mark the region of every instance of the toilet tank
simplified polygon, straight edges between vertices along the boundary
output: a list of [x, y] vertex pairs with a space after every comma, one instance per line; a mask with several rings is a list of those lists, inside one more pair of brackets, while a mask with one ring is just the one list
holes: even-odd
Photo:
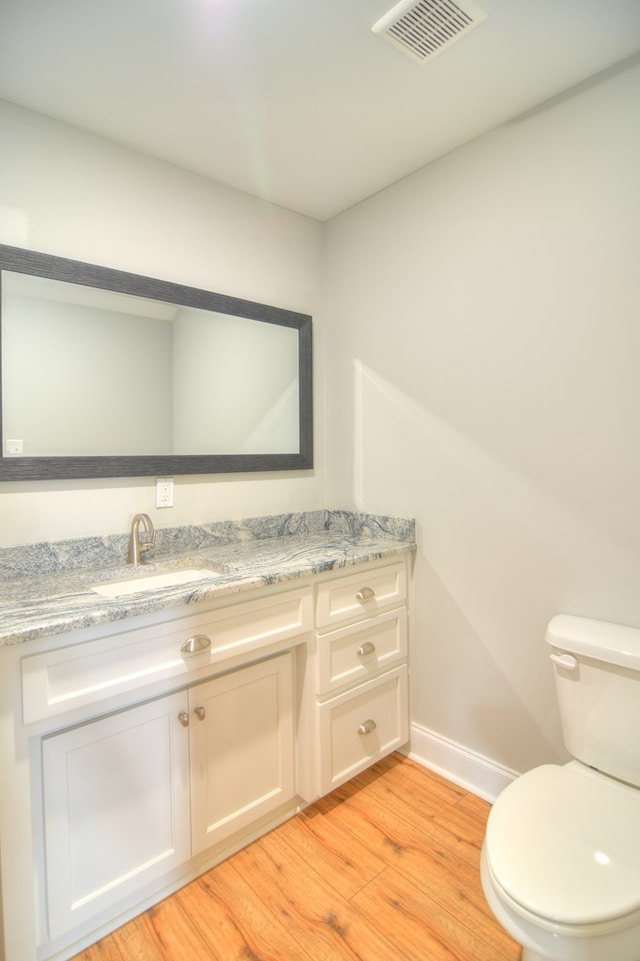
[[640, 788], [640, 629], [632, 628], [569, 615], [558, 615], [549, 622], [545, 639], [550, 646], [565, 744], [572, 756], [584, 763]]

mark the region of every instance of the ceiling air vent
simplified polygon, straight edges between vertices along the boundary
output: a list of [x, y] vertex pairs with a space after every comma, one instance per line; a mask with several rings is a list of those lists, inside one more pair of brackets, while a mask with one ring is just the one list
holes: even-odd
[[411, 0], [402, 0], [373, 25], [372, 31], [387, 40], [414, 60], [423, 63], [434, 58], [486, 19], [487, 15], [473, 0]]

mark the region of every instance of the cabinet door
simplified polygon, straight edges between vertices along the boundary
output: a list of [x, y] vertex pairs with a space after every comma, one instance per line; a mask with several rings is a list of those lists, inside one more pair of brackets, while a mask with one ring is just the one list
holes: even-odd
[[191, 720], [190, 727], [192, 770], [192, 846], [194, 855], [270, 812], [294, 796], [294, 766], [292, 656], [287, 653], [195, 686], [189, 691]]
[[320, 793], [325, 794], [366, 768], [380, 758], [406, 743], [408, 739], [408, 700], [406, 667], [402, 666], [320, 705], [318, 710], [319, 730], [319, 773]]
[[190, 842], [188, 782], [188, 733], [177, 717], [187, 709], [187, 694], [180, 692], [42, 739], [47, 896], [50, 935], [53, 939], [115, 903], [190, 858]]

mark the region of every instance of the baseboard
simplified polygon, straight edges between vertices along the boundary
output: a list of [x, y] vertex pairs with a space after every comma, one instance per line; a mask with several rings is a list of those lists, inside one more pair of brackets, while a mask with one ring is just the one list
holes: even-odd
[[508, 769], [456, 743], [414, 723], [411, 727], [411, 738], [408, 756], [413, 760], [483, 799], [492, 803], [506, 786], [519, 776], [517, 772]]

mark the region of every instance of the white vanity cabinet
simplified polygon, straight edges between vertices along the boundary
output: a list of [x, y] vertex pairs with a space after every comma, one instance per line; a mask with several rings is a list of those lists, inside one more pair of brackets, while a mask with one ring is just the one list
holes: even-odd
[[407, 570], [405, 562], [365, 568], [357, 573], [321, 582], [317, 588], [316, 611], [316, 687], [317, 761], [319, 793], [325, 794], [408, 741], [408, 687]]
[[43, 738], [43, 807], [49, 937], [56, 938], [120, 901], [293, 798], [292, 656], [288, 652], [180, 691]]
[[0, 851], [2, 911], [0, 961], [64, 961], [408, 740], [407, 629], [409, 553], [269, 585], [259, 584], [200, 602], [0, 648]]

